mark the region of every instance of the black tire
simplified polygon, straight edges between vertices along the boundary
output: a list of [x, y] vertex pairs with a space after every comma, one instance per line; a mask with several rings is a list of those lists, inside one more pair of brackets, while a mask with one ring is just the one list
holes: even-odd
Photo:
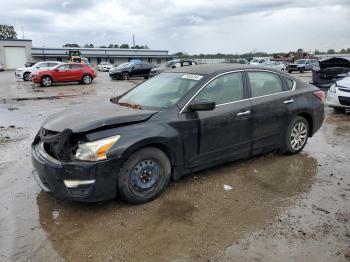
[[[309, 125], [307, 121], [304, 117], [298, 116], [297, 115], [290, 123], [287, 130], [286, 135], [284, 139], [284, 144], [283, 153], [288, 154], [286, 155], [296, 154], [300, 152], [305, 146], [307, 142], [309, 134]], [[298, 124], [306, 128], [304, 133], [304, 128], [300, 133], [298, 137], [296, 138], [294, 132], [296, 127], [298, 130]], [[299, 139], [296, 139], [299, 138], [303, 141], [297, 144], [297, 146], [293, 146], [293, 140], [294, 142]]]
[[41, 86], [48, 87], [52, 85], [52, 78], [49, 76], [44, 76], [43, 78], [42, 76], [41, 82]]
[[81, 82], [84, 84], [91, 84], [93, 79], [92, 78], [90, 75], [84, 75], [82, 78]]
[[305, 69], [303, 66], [302, 69], [301, 67], [299, 71], [301, 72], [299, 73], [303, 73], [305, 70]]
[[23, 75], [23, 80], [26, 81], [30, 81], [30, 72], [25, 72]]
[[288, 70], [288, 73], [291, 74], [292, 72], [292, 70]]
[[166, 154], [158, 148], [148, 147], [133, 153], [123, 165], [118, 177], [118, 183], [117, 187], [120, 197], [125, 201], [132, 204], [139, 204], [151, 201], [161, 194], [169, 184], [171, 173], [171, 164]]
[[345, 109], [343, 108], [337, 107], [333, 107], [334, 111], [338, 113], [345, 113]]
[[127, 72], [123, 72], [122, 75], [121, 79], [122, 78], [124, 80], [129, 80], [130, 78], [130, 74]]

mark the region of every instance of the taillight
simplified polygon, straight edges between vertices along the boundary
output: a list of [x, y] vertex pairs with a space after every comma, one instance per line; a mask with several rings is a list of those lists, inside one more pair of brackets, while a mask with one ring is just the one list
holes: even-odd
[[320, 90], [319, 91], [315, 91], [313, 94], [319, 98], [322, 104], [323, 102], [324, 104], [325, 96], [325, 92], [324, 92]]

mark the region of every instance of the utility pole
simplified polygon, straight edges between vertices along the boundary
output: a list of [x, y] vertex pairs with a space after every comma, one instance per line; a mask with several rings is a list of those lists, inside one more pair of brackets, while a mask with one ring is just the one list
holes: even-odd
[[22, 31], [22, 39], [26, 38], [25, 37], [24, 34], [24, 30], [23, 23], [21, 27]]
[[133, 33], [133, 47], [135, 47], [135, 35]]

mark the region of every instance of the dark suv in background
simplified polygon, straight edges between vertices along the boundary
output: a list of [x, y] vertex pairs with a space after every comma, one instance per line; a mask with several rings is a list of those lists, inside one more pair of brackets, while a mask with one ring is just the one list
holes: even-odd
[[149, 75], [151, 70], [154, 66], [151, 64], [144, 62], [127, 62], [129, 63], [124, 63], [118, 66], [111, 69], [110, 68], [109, 74], [112, 79], [118, 79], [127, 80], [132, 77], [136, 77], [135, 76], [148, 78]]
[[174, 59], [176, 60], [171, 60], [169, 61], [164, 65], [160, 67], [153, 68], [150, 73], [150, 77], [152, 77], [170, 69], [175, 68], [179, 68], [179, 67], [196, 65], [199, 64], [195, 61], [191, 60], [179, 59]]

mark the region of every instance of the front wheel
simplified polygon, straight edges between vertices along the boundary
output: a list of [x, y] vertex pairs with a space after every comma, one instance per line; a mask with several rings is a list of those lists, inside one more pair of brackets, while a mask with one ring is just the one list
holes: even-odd
[[169, 184], [171, 172], [171, 164], [166, 154], [158, 148], [148, 147], [140, 150], [131, 155], [128, 160], [124, 163], [118, 178], [118, 191], [122, 199], [128, 203], [139, 204], [153, 200], [161, 194]]
[[122, 79], [125, 80], [129, 80], [130, 76], [128, 72], [124, 72], [122, 75]]
[[301, 67], [299, 71], [301, 72], [299, 73], [303, 73], [305, 70], [305, 69], [303, 66], [302, 69]]
[[48, 87], [52, 85], [52, 81], [51, 77], [48, 76], [44, 76], [41, 81], [41, 85], [45, 87]]
[[27, 72], [23, 74], [23, 80], [26, 81], [30, 81], [30, 74], [31, 73]]
[[287, 132], [285, 139], [284, 153], [289, 154], [294, 154], [298, 153], [303, 149], [307, 142], [309, 133], [309, 126], [307, 121], [304, 117], [298, 116], [291, 121], [288, 127]]
[[338, 113], [344, 113], [345, 111], [345, 109], [343, 108], [337, 107], [333, 107], [334, 111]]
[[291, 74], [292, 72], [292, 70], [288, 70], [288, 73]]

